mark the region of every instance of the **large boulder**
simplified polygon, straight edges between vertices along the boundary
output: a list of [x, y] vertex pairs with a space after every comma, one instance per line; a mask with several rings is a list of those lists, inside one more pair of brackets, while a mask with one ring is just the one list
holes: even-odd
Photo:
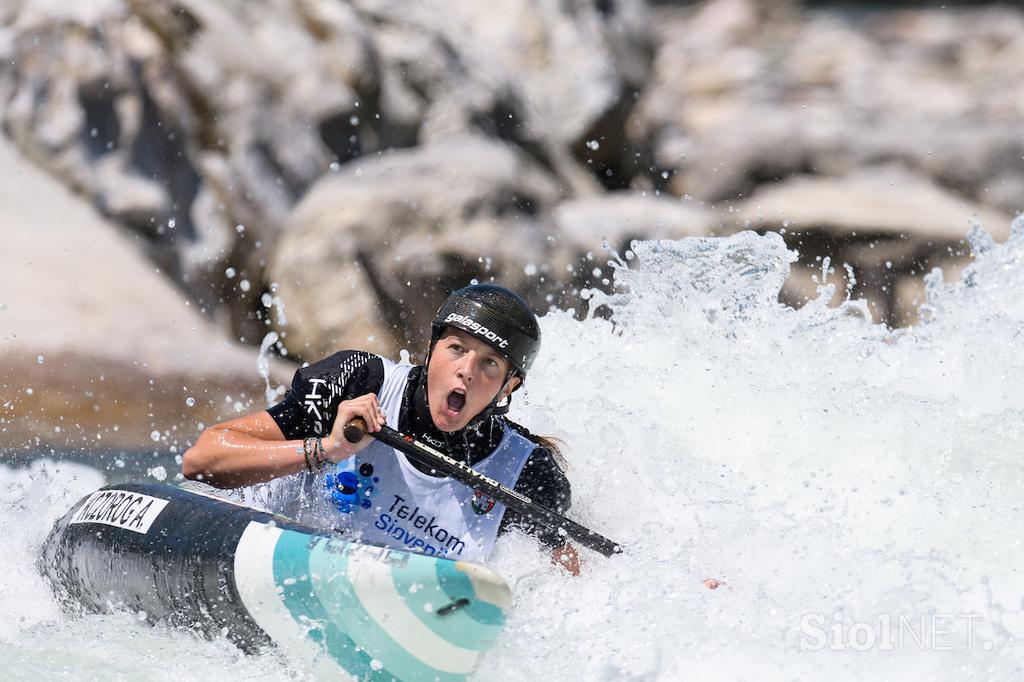
[[[0, 164], [5, 182], [0, 185], [0, 228], [7, 254], [0, 276], [0, 448], [15, 451], [22, 448], [116, 448], [176, 447], [179, 451], [196, 436], [198, 426], [265, 406], [265, 383], [257, 372], [257, 352], [229, 341], [148, 260], [135, 237], [103, 219], [88, 205], [21, 156], [0, 136]], [[272, 362], [271, 384], [286, 381], [289, 369]]]
[[[524, 283], [531, 266], [544, 268], [554, 247], [547, 238], [553, 228], [543, 216], [562, 197], [558, 181], [531, 158], [511, 145], [468, 136], [455, 137], [413, 150], [402, 150], [351, 162], [318, 183], [295, 209], [268, 270], [285, 309], [286, 323], [279, 326], [288, 351], [312, 360], [340, 348], [363, 348], [390, 355], [403, 347], [417, 353], [425, 347], [430, 319], [446, 292], [471, 280], [495, 278], [515, 288]], [[537, 290], [531, 301], [540, 308], [544, 299]]]
[[[822, 172], [851, 170], [851, 164], [842, 165], [844, 155], [838, 154], [848, 142], [841, 119], [828, 109], [817, 107], [796, 111], [782, 107], [761, 107], [740, 105], [743, 115], [721, 111], [722, 119], [711, 125], [705, 134], [693, 137], [685, 147], [684, 160], [674, 162], [663, 148], [661, 159], [662, 163], [676, 166], [676, 171], [668, 186], [673, 194], [712, 204], [746, 198], [757, 188], [792, 175], [813, 171]], [[751, 110], [756, 108], [759, 115], [746, 119]]]
[[428, 97], [419, 142], [427, 143], [441, 135], [477, 130], [517, 144], [558, 175], [576, 193], [595, 193], [594, 177], [607, 187], [627, 187], [637, 170], [632, 142], [627, 133], [627, 119], [646, 83], [654, 48], [653, 30], [646, 5], [640, 0], [595, 3], [582, 0], [501, 0], [485, 4], [467, 0], [439, 3], [384, 3], [360, 0], [354, 3], [365, 16], [372, 16], [384, 64], [394, 64], [392, 80]]
[[1010, 217], [996, 210], [965, 201], [955, 194], [938, 186], [925, 177], [892, 166], [861, 170], [845, 178], [798, 176], [761, 189], [736, 208], [735, 217], [739, 224], [763, 228], [785, 227], [788, 231], [822, 230], [836, 237], [859, 235], [866, 237], [909, 236], [922, 243], [931, 242], [941, 246], [962, 241], [969, 231], [972, 220], [980, 222], [995, 239], [1004, 240], [1009, 234]]
[[1006, 7], [951, 10], [897, 10], [860, 13], [795, 12], [795, 3], [760, 3], [749, 0], [711, 0], [691, 9], [660, 7], [657, 25], [659, 44], [652, 81], [638, 109], [637, 125], [651, 137], [657, 172], [672, 178], [664, 185], [676, 193], [712, 203], [743, 199], [757, 186], [804, 173], [844, 176], [861, 166], [897, 161], [976, 201], [1012, 213], [1024, 209], [1018, 189], [1023, 186], [1024, 106], [1016, 94], [1024, 82], [1024, 12]]
[[[265, 263], [295, 202], [331, 167], [382, 150], [414, 146], [468, 133], [504, 140], [529, 154], [575, 196], [598, 193], [602, 183], [625, 186], [636, 166], [626, 152], [625, 120], [643, 83], [652, 49], [648, 16], [641, 0], [606, 3], [505, 0], [499, 10], [474, 3], [305, 0], [230, 0], [214, 3], [184, 0], [172, 4], [119, 0], [83, 4], [15, 0], [4, 5], [0, 19], [0, 96], [4, 129], [24, 152], [96, 204], [104, 214], [145, 236], [147, 254], [204, 308], [226, 307], [235, 335], [256, 340], [266, 318], [261, 307]], [[254, 284], [248, 290], [237, 287], [230, 270]]]

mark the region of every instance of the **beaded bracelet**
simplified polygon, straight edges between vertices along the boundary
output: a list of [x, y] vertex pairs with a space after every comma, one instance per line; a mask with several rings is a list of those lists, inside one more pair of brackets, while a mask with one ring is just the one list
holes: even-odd
[[297, 452], [301, 451], [304, 457], [305, 466], [310, 473], [313, 473], [313, 469], [309, 457], [310, 453], [309, 448], [309, 438], [307, 438], [302, 441], [302, 447], [297, 449]]
[[307, 470], [311, 473], [315, 473], [323, 470], [327, 464], [326, 453], [321, 437], [309, 437], [304, 439], [301, 449]]
[[316, 469], [318, 470], [322, 470], [327, 467], [328, 462], [325, 449], [323, 444], [322, 437], [315, 437], [315, 447], [313, 450], [313, 457]]

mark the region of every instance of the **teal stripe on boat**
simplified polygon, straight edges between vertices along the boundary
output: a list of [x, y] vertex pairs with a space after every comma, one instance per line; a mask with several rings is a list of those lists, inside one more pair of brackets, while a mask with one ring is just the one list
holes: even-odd
[[[356, 644], [336, 623], [331, 615], [314, 593], [311, 577], [309, 542], [312, 536], [283, 529], [274, 550], [273, 569], [275, 582], [282, 590], [281, 598], [294, 619], [301, 627], [309, 628], [308, 637], [324, 646], [331, 657], [348, 672], [360, 679], [390, 679], [394, 676], [384, 670], [374, 670], [371, 666], [371, 657], [358, 649]], [[320, 560], [316, 563], [322, 577], [338, 575], [347, 582], [344, 576], [347, 562], [343, 554], [330, 554], [330, 561]], [[321, 548], [325, 543], [321, 541], [313, 552], [323, 553]], [[322, 625], [322, 629], [310, 628], [311, 622]], [[300, 580], [300, 576], [307, 576], [307, 580]]]
[[[330, 621], [335, 623], [361, 645], [367, 655], [375, 659], [387, 669], [387, 677], [393, 676], [400, 680], [435, 680], [439, 682], [459, 682], [466, 679], [468, 674], [450, 673], [433, 668], [414, 656], [382, 629], [365, 610], [351, 583], [344, 574], [336, 575], [336, 567], [330, 564], [330, 556], [319, 546], [310, 554], [309, 562], [314, 590]], [[422, 581], [429, 582], [433, 580], [433, 575], [425, 575]]]
[[[473, 650], [483, 650], [491, 647], [499, 635], [506, 618], [501, 609], [478, 598], [468, 576], [457, 569], [454, 561], [432, 559], [421, 555], [413, 555], [406, 566], [391, 570], [396, 590], [405, 597], [408, 608], [420, 621], [444, 639], [460, 647]], [[468, 599], [470, 603], [443, 616], [437, 615], [436, 610], [463, 598]]]

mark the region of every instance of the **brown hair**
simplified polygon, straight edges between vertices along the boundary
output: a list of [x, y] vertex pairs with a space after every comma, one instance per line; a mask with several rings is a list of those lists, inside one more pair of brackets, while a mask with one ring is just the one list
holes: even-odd
[[533, 435], [533, 439], [540, 445], [548, 449], [551, 453], [556, 463], [563, 472], [567, 472], [569, 465], [561, 450], [567, 445], [563, 440], [553, 437]]

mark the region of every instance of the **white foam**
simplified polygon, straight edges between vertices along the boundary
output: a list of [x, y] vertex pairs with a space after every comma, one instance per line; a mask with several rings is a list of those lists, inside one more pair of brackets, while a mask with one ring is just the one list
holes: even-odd
[[[538, 432], [566, 439], [574, 492], [573, 517], [628, 545], [628, 554], [611, 560], [586, 552], [583, 576], [575, 579], [550, 566], [527, 537], [513, 536], [499, 540], [493, 566], [512, 586], [515, 601], [506, 633], [485, 660], [478, 679], [676, 680], [681, 679], [1019, 679], [1024, 665], [1024, 548], [1024, 390], [1024, 231], [1019, 225], [1008, 243], [996, 246], [975, 238], [980, 254], [955, 285], [931, 279], [925, 325], [896, 333], [866, 321], [862, 303], [827, 308], [828, 293], [797, 312], [775, 301], [792, 256], [777, 236], [739, 235], [729, 239], [637, 244], [630, 268], [617, 264], [616, 280], [628, 290], [593, 300], [614, 310], [613, 322], [552, 313], [543, 319], [544, 348], [525, 388], [514, 400], [513, 415]], [[190, 679], [285, 679], [291, 673], [271, 654], [245, 658], [223, 640], [208, 642], [103, 616], [70, 621], [59, 613], [32, 564], [48, 527], [76, 498], [99, 485], [98, 474], [72, 467], [44, 475], [39, 464], [28, 472], [0, 469], [0, 526], [9, 548], [0, 559], [0, 657], [89, 677], [98, 669], [141, 672], [149, 679]], [[801, 619], [818, 614], [845, 633], [883, 618], [979, 615], [968, 638], [964, 620], [928, 623], [925, 651], [908, 638], [894, 651], [802, 651], [812, 634], [801, 631]], [[701, 586], [707, 576], [727, 582], [714, 592]]]
[[[1024, 523], [1024, 284], [1024, 239], [1019, 228], [1009, 242], [981, 254], [956, 285], [931, 284], [931, 323], [897, 333], [867, 322], [862, 303], [826, 308], [828, 294], [797, 312], [775, 302], [792, 258], [776, 235], [636, 244], [637, 269], [615, 268], [624, 293], [594, 298], [614, 310], [613, 322], [592, 318], [580, 323], [561, 313], [543, 318], [545, 346], [513, 414], [537, 431], [569, 441], [575, 517], [629, 546], [629, 555], [609, 561], [590, 553], [583, 576], [576, 580], [509, 550], [510, 539], [499, 544], [496, 569], [511, 581], [518, 604], [499, 650], [486, 658], [482, 678], [517, 669], [523, 677], [594, 679], [1019, 679], [1024, 650], [1014, 639], [1024, 635], [1024, 553], [1019, 535]], [[883, 652], [881, 619], [904, 632], [903, 646]], [[851, 632], [867, 639], [865, 626], [875, 629], [875, 647], [855, 652], [848, 643]], [[829, 647], [838, 622], [841, 651], [810, 651], [825, 631]], [[727, 581], [713, 592], [701, 585], [708, 576]], [[923, 647], [910, 638], [922, 634], [919, 617], [925, 615]]]
[[223, 637], [207, 642], [188, 632], [139, 625], [140, 614], [117, 613], [109, 615], [71, 616], [63, 612], [35, 567], [40, 548], [53, 523], [79, 499], [104, 484], [103, 475], [88, 466], [40, 460], [23, 470], [0, 465], [0, 535], [5, 541], [0, 558], [0, 679], [123, 680], [147, 679], [160, 681], [245, 679], [250, 680], [312, 680], [313, 674], [289, 669], [282, 657], [270, 650], [253, 656], [244, 655]]

